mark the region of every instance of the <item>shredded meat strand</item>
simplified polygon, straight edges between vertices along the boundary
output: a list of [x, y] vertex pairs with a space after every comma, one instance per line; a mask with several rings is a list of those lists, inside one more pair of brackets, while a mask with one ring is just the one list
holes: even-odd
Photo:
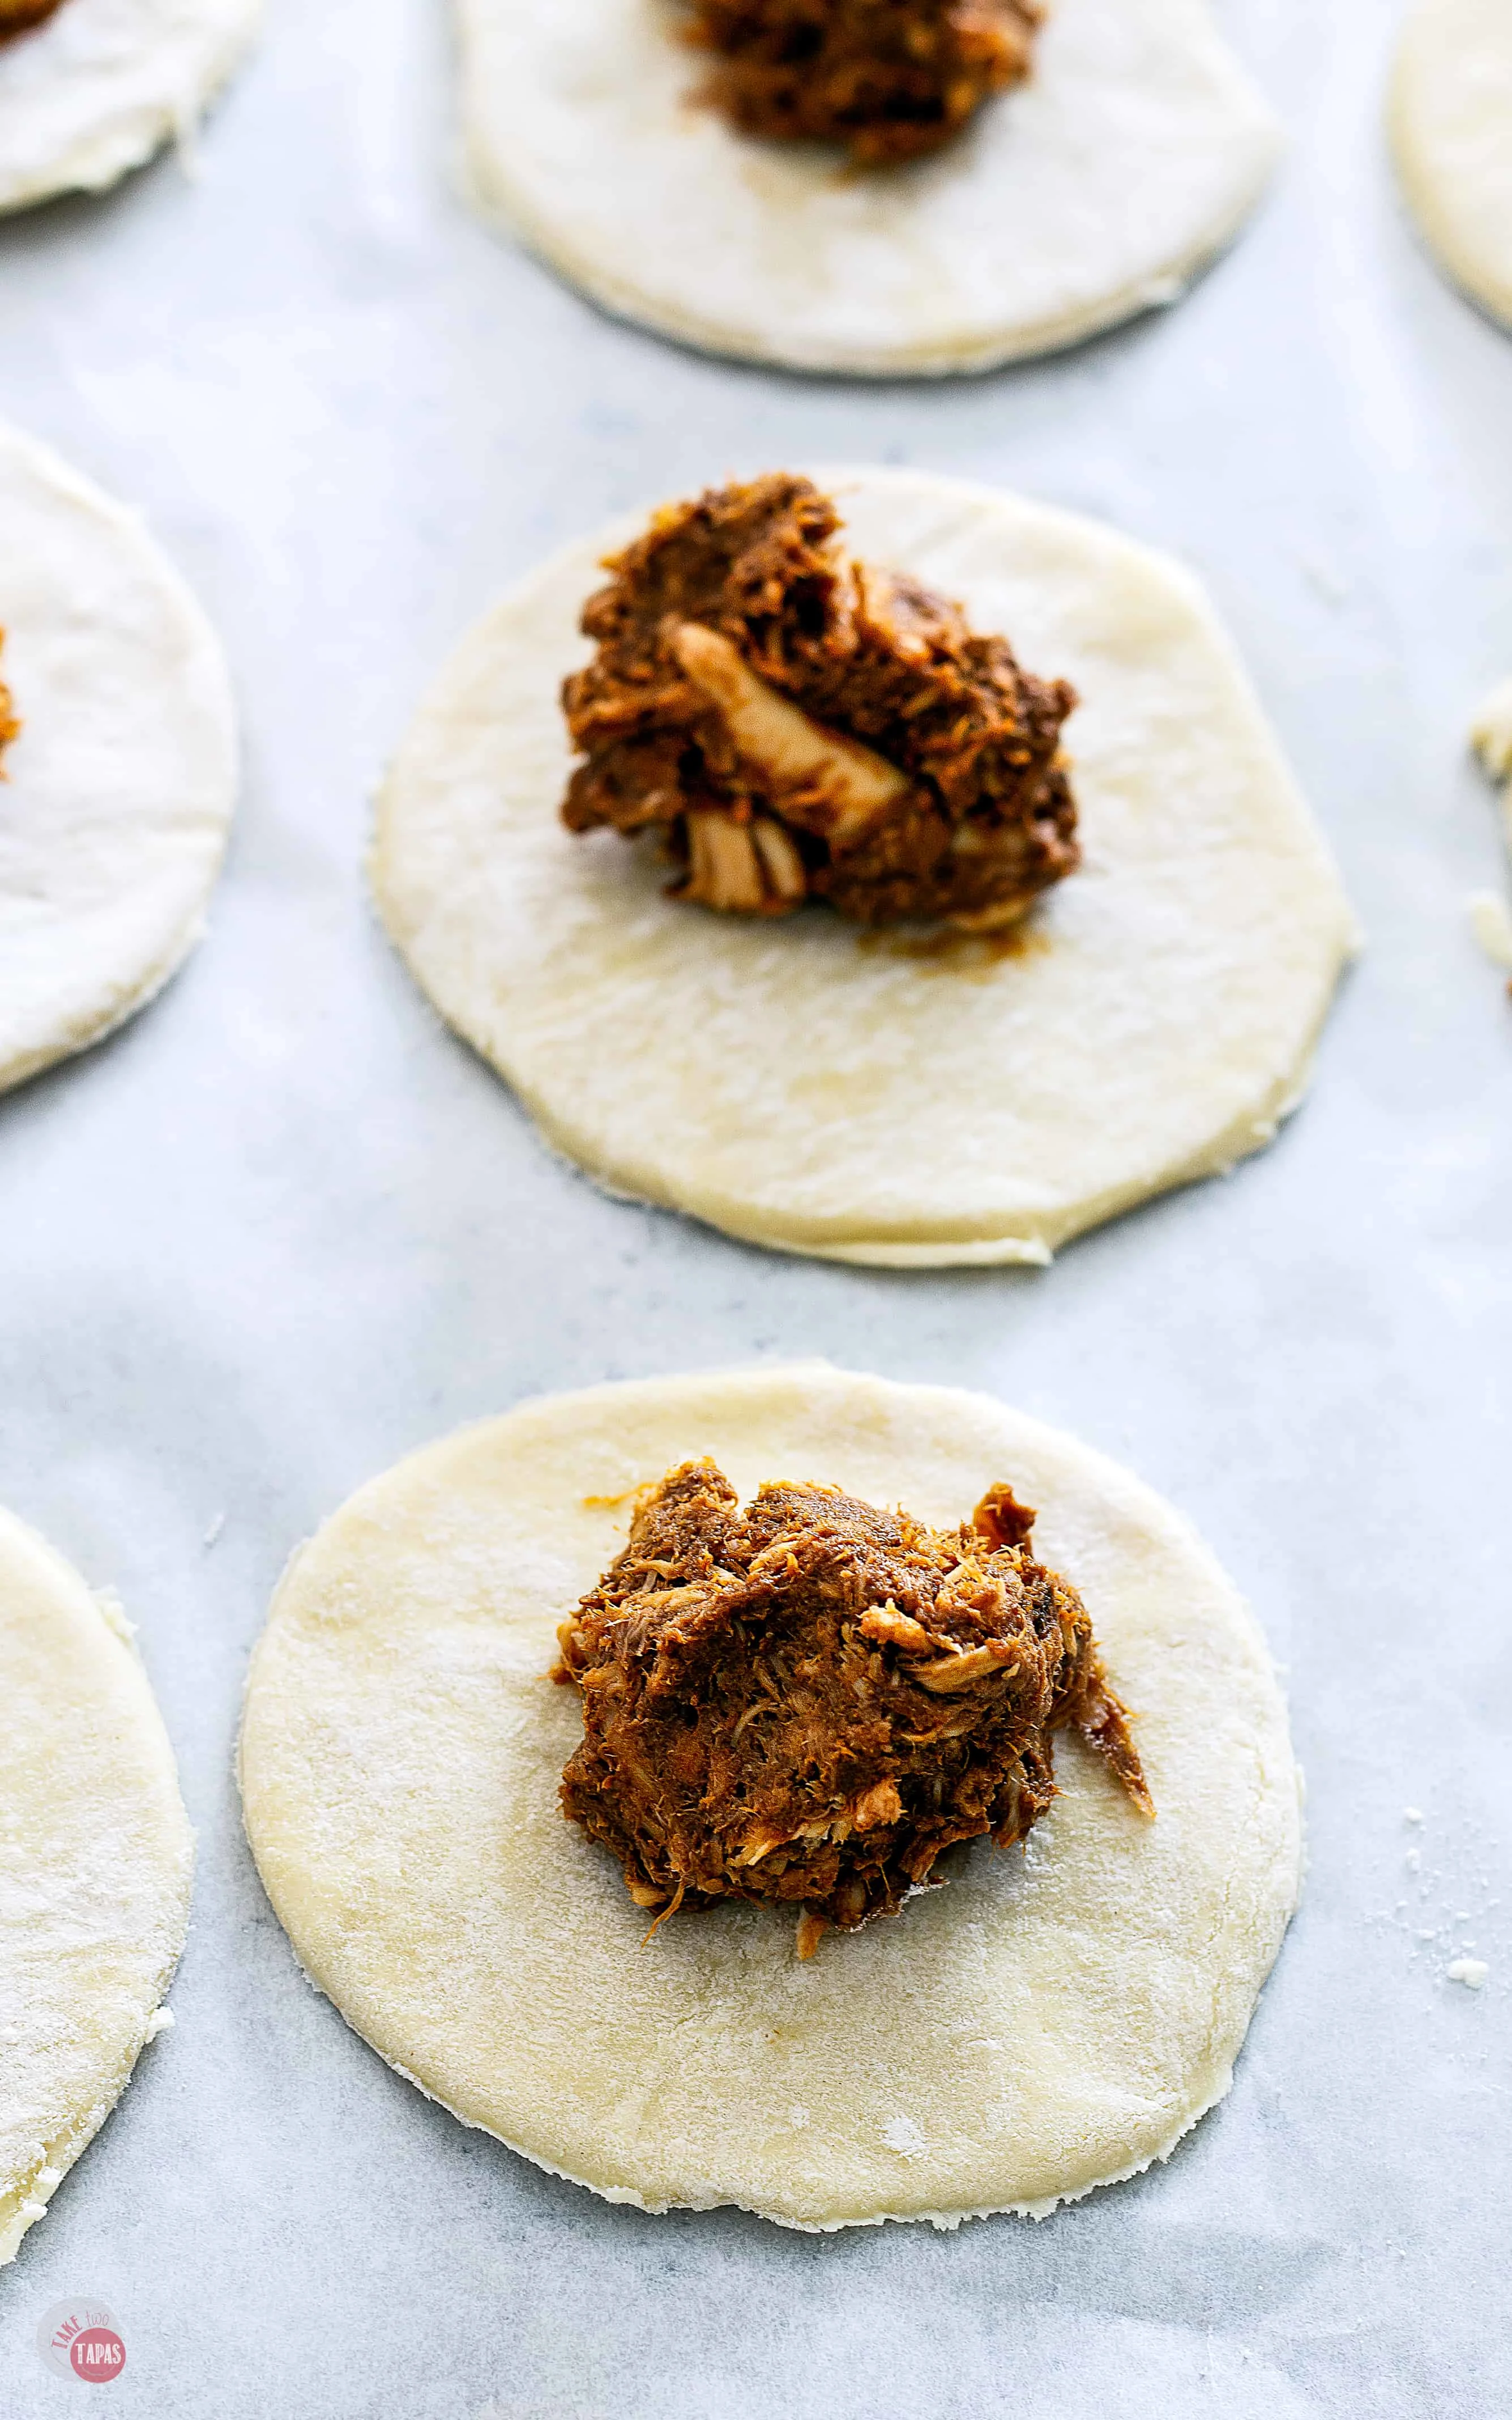
[[887, 165], [934, 151], [955, 137], [991, 96], [1023, 81], [1030, 71], [1034, 37], [1044, 12], [1039, 0], [694, 0], [688, 39], [714, 55], [705, 95], [741, 132], [778, 140], [809, 139], [843, 145], [859, 165]]
[[1080, 861], [1075, 814], [1059, 733], [1077, 700], [1070, 684], [1024, 673], [1005, 638], [974, 634], [960, 608], [913, 580], [844, 558], [836, 506], [803, 477], [776, 473], [663, 509], [641, 537], [608, 564], [611, 581], [587, 602], [581, 624], [596, 653], [563, 688], [563, 711], [579, 756], [561, 812], [572, 831], [656, 832], [681, 871], [675, 895], [726, 912], [781, 915], [811, 897], [867, 925], [923, 917], [982, 932], [1011, 926]]
[[1005, 1486], [990, 1490], [971, 1521], [947, 1533], [817, 1484], [765, 1483], [746, 1510], [716, 1463], [686, 1462], [640, 1495], [625, 1549], [560, 1629], [556, 1679], [581, 1691], [584, 1736], [562, 1777], [563, 1810], [619, 1858], [632, 1900], [661, 1918], [732, 1898], [787, 1902], [803, 1911], [798, 1954], [810, 1955], [827, 1925], [846, 1930], [898, 1908], [952, 1843], [989, 1834], [1001, 1848], [1023, 1840], [1054, 1796], [1053, 1733], [1076, 1728], [1144, 1813], [1154, 1812], [1123, 1708], [1107, 1683], [1086, 1608], [1073, 1588], [1033, 1558], [1026, 1542], [1035, 1517]]
[[[0, 675], [0, 780], [6, 779], [5, 757], [8, 746], [19, 736], [22, 726], [15, 714], [13, 697], [2, 675]], [[6, 634], [0, 628], [0, 657], [3, 657]]]

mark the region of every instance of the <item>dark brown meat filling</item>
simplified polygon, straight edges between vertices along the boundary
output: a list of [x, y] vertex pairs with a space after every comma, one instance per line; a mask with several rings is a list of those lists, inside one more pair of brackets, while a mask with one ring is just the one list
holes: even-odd
[[51, 17], [62, 4], [62, 0], [0, 0], [0, 44], [13, 36], [35, 28]]
[[579, 763], [562, 808], [570, 830], [656, 831], [683, 869], [678, 896], [733, 912], [781, 914], [811, 896], [869, 925], [921, 916], [984, 932], [1011, 924], [1079, 862], [1074, 805], [1060, 748], [1060, 727], [1077, 702], [1072, 687], [1022, 672], [1005, 638], [973, 634], [961, 609], [907, 578], [845, 560], [835, 505], [806, 479], [779, 473], [661, 511], [644, 535], [610, 562], [611, 582], [590, 598], [581, 621], [597, 652], [563, 687], [563, 707]]
[[990, 96], [1022, 81], [1029, 71], [1034, 34], [1044, 13], [1039, 0], [693, 0], [692, 41], [717, 55], [707, 95], [741, 132], [770, 138], [842, 143], [856, 161], [867, 164], [893, 163], [936, 149], [955, 136]]
[[1004, 1486], [990, 1491], [969, 1523], [948, 1534], [818, 1485], [765, 1484], [745, 1512], [724, 1474], [707, 1458], [678, 1466], [641, 1496], [625, 1550], [558, 1633], [563, 1657], [552, 1677], [580, 1687], [585, 1737], [563, 1775], [563, 1809], [619, 1857], [632, 1899], [649, 1911], [708, 1906], [728, 1896], [801, 1906], [798, 1954], [810, 1956], [827, 1925], [852, 1930], [874, 1915], [895, 1912], [951, 1843], [990, 1833], [1002, 1848], [1022, 1840], [1054, 1796], [1053, 1732], [1072, 1726], [1103, 1756], [1137, 1806], [1153, 1812], [1123, 1709], [1106, 1683], [1086, 1608], [1074, 1590], [1031, 1556], [1026, 1542], [1035, 1517]]

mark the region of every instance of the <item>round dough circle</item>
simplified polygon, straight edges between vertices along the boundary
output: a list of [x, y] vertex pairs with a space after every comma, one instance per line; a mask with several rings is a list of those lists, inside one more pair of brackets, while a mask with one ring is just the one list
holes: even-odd
[[229, 680], [219, 644], [198, 604], [136, 518], [30, 439], [0, 426], [0, 628], [6, 634], [0, 665], [23, 728], [6, 754], [0, 795], [0, 1091], [100, 1038], [152, 998], [203, 932], [206, 904], [223, 857], [235, 798], [237, 744]]
[[[1070, 1438], [974, 1394], [886, 1383], [815, 1365], [612, 1386], [532, 1403], [417, 1454], [359, 1492], [292, 1561], [252, 1663], [239, 1761], [247, 1827], [265, 1886], [308, 1975], [383, 2057], [457, 2115], [553, 2172], [647, 2210], [734, 2203], [802, 2229], [1046, 2210], [1157, 2161], [1221, 2097], [1297, 1896], [1300, 1852], [1298, 1785], [1282, 1700], [1262, 1639], [1231, 1586], [1187, 1526], [1134, 1478]], [[625, 1541], [624, 1491], [702, 1451], [716, 1455], [745, 1498], [766, 1477], [816, 1478], [952, 1525], [1002, 1476], [1041, 1509], [1036, 1546], [1085, 1591], [1114, 1683], [1131, 1704], [1158, 1816], [1147, 1823], [1076, 1740], [1057, 1744], [1060, 1794], [1020, 1856], [976, 1844], [947, 1887], [799, 1963], [792, 1911], [737, 1906], [663, 1926], [650, 1945], [613, 1860], [560, 1815], [556, 1783], [581, 1727], [575, 1694], [548, 1682], [554, 1626]]]
[[501, 217], [561, 272], [615, 313], [721, 354], [815, 370], [882, 376], [973, 371], [1066, 346], [1175, 296], [1233, 236], [1257, 201], [1278, 147], [1272, 118], [1214, 29], [1207, 0], [1058, 0], [1039, 40], [1031, 81], [985, 109], [963, 139], [933, 160], [878, 176], [845, 175], [828, 148], [770, 145], [735, 136], [712, 110], [688, 105], [701, 65], [680, 40], [672, 0], [460, 0], [466, 176], [475, 202]]
[[1068, 728], [1087, 862], [1040, 910], [1025, 951], [988, 966], [910, 957], [817, 908], [778, 923], [714, 916], [665, 898], [666, 869], [609, 832], [575, 839], [557, 816], [570, 762], [557, 690], [589, 651], [576, 626], [605, 553], [641, 524], [602, 532], [543, 567], [471, 633], [442, 674], [402, 746], [380, 801], [370, 871], [386, 926], [444, 1017], [504, 1075], [557, 1145], [615, 1191], [687, 1210], [733, 1234], [778, 1249], [891, 1266], [1045, 1260], [1063, 1240], [1171, 1186], [1227, 1167], [1268, 1141], [1304, 1087], [1313, 1046], [1354, 931], [1336, 876], [1224, 634], [1189, 574], [1101, 525], [992, 490], [921, 473], [816, 472], [845, 515], [847, 546], [962, 599], [979, 629], [1005, 631], [1030, 670], [1074, 680], [1084, 702]]
[[63, 1559], [14, 1517], [0, 1511], [0, 2040], [5, 2045], [4, 2092], [0, 2094], [0, 2265], [13, 2257], [22, 2239], [114, 2106], [147, 2040], [183, 1945], [189, 1911], [193, 1840], [180, 1798], [171, 1746], [124, 1620], [111, 1599], [99, 1599]]
[[65, 0], [58, 12], [37, 29], [0, 46], [0, 211], [16, 210], [66, 192], [103, 190], [147, 161], [172, 138], [186, 138], [251, 41], [262, 17], [262, 0]]
[[1398, 167], [1410, 202], [1431, 246], [1450, 276], [1491, 313], [1512, 327], [1512, 11], [1504, 0], [1419, 0], [1401, 39], [1393, 86], [1392, 129]]

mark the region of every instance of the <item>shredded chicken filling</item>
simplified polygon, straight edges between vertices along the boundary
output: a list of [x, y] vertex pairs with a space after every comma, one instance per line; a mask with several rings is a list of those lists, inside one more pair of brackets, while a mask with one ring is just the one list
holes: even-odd
[[1022, 1841], [1054, 1796], [1053, 1736], [1076, 1728], [1144, 1813], [1153, 1811], [1124, 1710], [1106, 1682], [1088, 1614], [1077, 1592], [1028, 1551], [1034, 1514], [999, 1485], [956, 1532], [942, 1532], [822, 1485], [764, 1484], [746, 1510], [715, 1462], [685, 1463], [640, 1495], [626, 1548], [558, 1632], [562, 1656], [552, 1677], [580, 1689], [584, 1734], [562, 1778], [563, 1810], [619, 1858], [632, 1900], [657, 1917], [733, 1898], [787, 1902], [799, 1911], [798, 1954], [811, 1955], [825, 1931], [896, 1912], [953, 1843], [990, 1834], [1000, 1848]]
[[974, 634], [960, 609], [912, 580], [844, 558], [836, 507], [806, 480], [780, 473], [662, 511], [643, 536], [609, 564], [612, 581], [588, 602], [581, 626], [597, 645], [592, 661], [563, 685], [563, 710], [579, 757], [562, 811], [569, 830], [656, 833], [679, 869], [676, 896], [724, 912], [779, 915], [814, 897], [864, 923], [942, 917], [977, 932], [1011, 925], [1079, 862], [1075, 810], [1059, 735], [1077, 700], [1070, 685], [1024, 673], [1005, 638]]
[[842, 144], [856, 163], [878, 166], [933, 151], [956, 136], [991, 96], [1022, 81], [1029, 73], [1034, 36], [1044, 13], [1040, 0], [694, 0], [688, 39], [714, 56], [706, 95], [741, 132], [775, 139], [806, 139]]

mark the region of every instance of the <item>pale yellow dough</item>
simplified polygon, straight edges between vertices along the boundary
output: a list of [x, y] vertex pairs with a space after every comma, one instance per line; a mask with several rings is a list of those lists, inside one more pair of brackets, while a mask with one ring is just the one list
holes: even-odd
[[1416, 0], [1401, 39], [1392, 93], [1392, 132], [1398, 167], [1409, 200], [1433, 250], [1451, 277], [1499, 319], [1512, 326], [1512, 8], [1506, 0]]
[[0, 425], [0, 627], [6, 634], [0, 670], [12, 693], [22, 733], [6, 752], [0, 792], [0, 1092], [101, 1037], [153, 997], [198, 939], [230, 827], [237, 776], [237, 742], [229, 680], [218, 643], [195, 599], [135, 517], [36, 442]]
[[1055, 0], [1029, 83], [987, 106], [965, 136], [931, 161], [878, 175], [847, 175], [830, 149], [753, 143], [690, 101], [703, 69], [677, 38], [687, 15], [668, 0], [459, 0], [466, 178], [480, 208], [501, 216], [561, 271], [614, 312], [717, 352], [811, 369], [878, 375], [963, 372], [1062, 347], [1175, 297], [1237, 230], [1257, 201], [1278, 147], [1272, 116], [1214, 28], [1209, 0]]
[[144, 163], [170, 140], [191, 138], [199, 117], [250, 44], [263, 15], [263, 0], [65, 0], [59, 11], [40, 26], [0, 46], [0, 211], [20, 209], [67, 191], [103, 189]]
[[1066, 1238], [1166, 1187], [1227, 1168], [1267, 1142], [1305, 1087], [1314, 1044], [1355, 931], [1335, 874], [1225, 635], [1192, 575], [1099, 524], [990, 489], [918, 472], [817, 471], [843, 512], [851, 550], [962, 598], [979, 629], [1006, 632], [1026, 666], [1072, 679], [1085, 701], [1068, 727], [1087, 863], [1038, 911], [1026, 954], [976, 967], [902, 956], [818, 908], [778, 923], [720, 917], [666, 899], [667, 869], [609, 833], [574, 839], [557, 815], [571, 762], [557, 691], [589, 650], [576, 625], [605, 552], [640, 524], [602, 532], [546, 566], [472, 631], [438, 680], [401, 748], [380, 799], [370, 872], [386, 925], [440, 1013], [511, 1081], [553, 1142], [613, 1190], [687, 1210], [732, 1233], [777, 1249], [894, 1266], [1046, 1260]]
[[[801, 2229], [1049, 2209], [1157, 2161], [1222, 2096], [1299, 1889], [1300, 1797], [1283, 1703], [1262, 1638], [1229, 1582], [1185, 1524], [1140, 1482], [1073, 1440], [981, 1397], [808, 1366], [629, 1384], [533, 1402], [418, 1454], [360, 1491], [290, 1564], [252, 1665], [239, 1760], [247, 1828], [265, 1886], [305, 1969], [361, 2035], [429, 2095], [550, 2171], [649, 2210], [734, 2203]], [[948, 1886], [799, 1963], [791, 1913], [748, 1905], [671, 1921], [649, 1943], [613, 1860], [560, 1814], [556, 1783], [580, 1729], [576, 1695], [547, 1681], [555, 1624], [624, 1543], [628, 1508], [610, 1501], [684, 1456], [717, 1456], [744, 1496], [765, 1478], [820, 1479], [951, 1525], [1003, 1477], [1041, 1512], [1036, 1547], [1085, 1591], [1116, 1684], [1129, 1701], [1159, 1816], [1148, 1823], [1076, 1741], [1057, 1746], [1058, 1797], [1021, 1854], [975, 1846]]]
[[193, 1849], [170, 1746], [124, 1619], [111, 1601], [97, 1598], [67, 1562], [12, 1516], [0, 1511], [0, 2264], [8, 2261], [116, 2102], [143, 2045], [165, 2022], [161, 2009], [187, 1928]]

